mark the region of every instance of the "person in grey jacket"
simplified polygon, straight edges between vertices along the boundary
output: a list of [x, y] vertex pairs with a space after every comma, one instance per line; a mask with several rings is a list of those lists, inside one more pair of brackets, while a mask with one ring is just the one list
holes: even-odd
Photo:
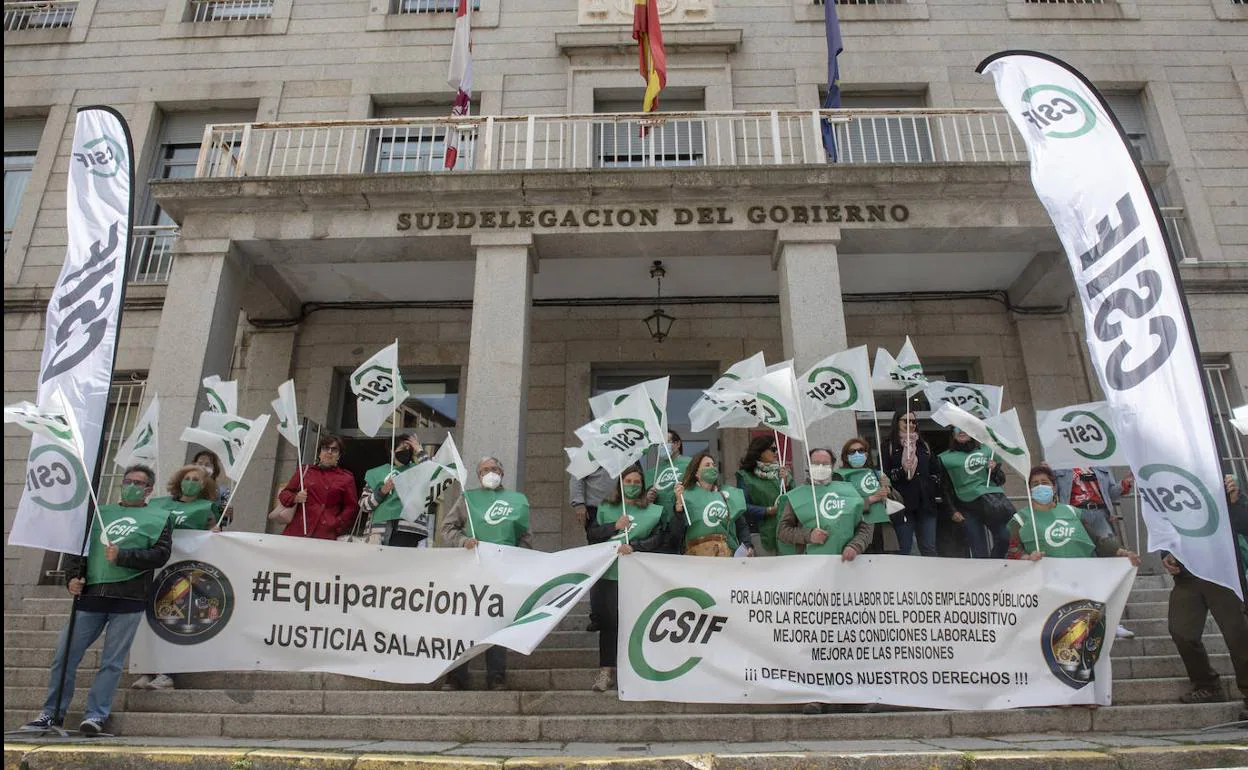
[[[596, 525], [598, 505], [615, 489], [615, 481], [607, 471], [599, 467], [583, 479], [570, 475], [569, 492], [570, 505], [578, 521], [585, 529], [588, 544], [594, 542], [590, 537], [590, 529]], [[587, 631], [593, 632], [599, 630], [600, 626], [596, 611], [591, 606]]]

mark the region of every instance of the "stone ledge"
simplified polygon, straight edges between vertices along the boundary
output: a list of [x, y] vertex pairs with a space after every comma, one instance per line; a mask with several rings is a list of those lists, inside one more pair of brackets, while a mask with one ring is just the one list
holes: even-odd
[[[566, 56], [636, 53], [637, 43], [632, 37], [631, 29], [555, 32], [555, 40], [559, 52]], [[702, 29], [687, 29], [679, 27], [670, 27], [663, 32], [664, 49], [668, 52], [733, 53], [740, 47], [743, 39], [743, 28]]]

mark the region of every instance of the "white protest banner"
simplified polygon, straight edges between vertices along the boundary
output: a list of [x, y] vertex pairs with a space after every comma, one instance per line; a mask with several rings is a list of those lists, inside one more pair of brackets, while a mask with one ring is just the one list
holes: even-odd
[[350, 386], [357, 399], [357, 412], [359, 428], [368, 436], [375, 437], [383, 424], [409, 395], [398, 368], [398, 345], [397, 340], [359, 366], [349, 377]]
[[301, 448], [300, 436], [302, 427], [299, 421], [296, 397], [293, 380], [287, 380], [278, 387], [278, 398], [270, 402], [277, 422], [276, 426], [279, 434], [288, 442], [297, 449]]
[[1168, 550], [1197, 576], [1227, 586], [1245, 599], [1222, 481], [1222, 471], [1190, 318], [1154, 198], [1128, 140], [1101, 95], [1081, 73], [1054, 57], [1027, 51], [997, 53], [982, 62], [976, 71], [992, 74], [998, 96], [1027, 145], [1034, 189], [1050, 215], [1067, 256], [1083, 308], [1090, 358], [1113, 415], [1112, 424], [1133, 470], [1149, 534], [1148, 551]]
[[859, 346], [829, 356], [818, 362], [802, 375], [798, 381], [805, 404], [802, 411], [809, 425], [840, 410], [858, 409], [874, 411], [874, 404], [868, 350], [866, 346]]
[[930, 416], [940, 425], [955, 426], [994, 452], [996, 456], [1012, 467], [1025, 479], [1030, 478], [1031, 460], [1015, 409], [987, 419], [983, 420], [950, 403], [945, 403]]
[[615, 404], [609, 412], [598, 421], [598, 432], [585, 435], [586, 447], [593, 454], [594, 460], [614, 477], [619, 475], [630, 465], [637, 461], [649, 446], [662, 443], [666, 440], [666, 434], [660, 430], [647, 392], [641, 385], [632, 387], [626, 396]]
[[917, 559], [901, 556], [861, 556], [847, 564], [838, 556], [809, 555], [764, 559], [697, 559], [646, 553], [619, 559], [620, 601], [619, 699], [725, 703], [881, 703], [914, 707], [968, 710], [1111, 702], [1110, 647], [1136, 572], [1127, 559], [1043, 559], [1037, 562], [986, 560]]
[[154, 395], [147, 408], [143, 413], [129, 436], [117, 451], [114, 458], [114, 464], [123, 469], [135, 463], [141, 463], [151, 466], [160, 475], [156, 467], [159, 459], [159, 397]]
[[553, 553], [482, 543], [475, 549], [408, 549], [256, 534], [178, 531], [169, 564], [156, 577], [145, 619], [130, 651], [131, 671], [282, 671], [329, 672], [400, 683], [429, 683], [490, 644], [503, 645], [528, 655], [615, 560], [618, 543], [609, 542]]
[[767, 369], [762, 351], [734, 364], [698, 399], [690, 410], [691, 431], [700, 432], [716, 424], [723, 428], [736, 427], [754, 427], [758, 422], [757, 418], [742, 407], [741, 402], [753, 397], [752, 381], [766, 374]]
[[1128, 464], [1125, 452], [1113, 427], [1112, 409], [1104, 401], [1075, 405], [1056, 410], [1037, 410], [1037, 426], [1045, 461], [1054, 468], [1086, 467], [1090, 465], [1119, 466]]
[[238, 388], [237, 381], [226, 381], [217, 375], [212, 375], [202, 380], [210, 412], [226, 414], [238, 414], [238, 403], [237, 394]]
[[1000, 414], [1003, 397], [1003, 387], [980, 384], [937, 381], [928, 383], [922, 388], [932, 409], [938, 409], [941, 404], [946, 403], [952, 404], [979, 418], [984, 419]]
[[[668, 428], [667, 407], [668, 392], [670, 377], [666, 376], [639, 383], [646, 391], [649, 396], [652, 407], [655, 412], [660, 432], [665, 436]], [[628, 394], [630, 389], [625, 388], [600, 394], [589, 399], [591, 412], [595, 418], [601, 418], [605, 415]]]
[[25, 488], [9, 534], [9, 544], [78, 554], [83, 545], [88, 501], [107, 411], [118, 325], [125, 290], [126, 258], [130, 252], [133, 193], [133, 147], [126, 123], [114, 109], [106, 107], [84, 107], [77, 111], [72, 149], [69, 155], [66, 210], [67, 244], [64, 265], [47, 303], [36, 403], [47, 407], [49, 397], [58, 387], [63, 391], [67, 410], [77, 417], [83, 449], [80, 463], [54, 440], [34, 435], [27, 456]]

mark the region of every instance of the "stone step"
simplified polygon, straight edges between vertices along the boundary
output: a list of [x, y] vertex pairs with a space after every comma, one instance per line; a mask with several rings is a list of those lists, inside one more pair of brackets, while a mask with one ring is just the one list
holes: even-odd
[[[1192, 685], [1185, 675], [1160, 678], [1142, 678], [1115, 680], [1113, 684], [1112, 701], [1115, 705], [1150, 704], [1178, 703], [1181, 695], [1192, 689]], [[1242, 702], [1244, 697], [1235, 685], [1232, 679], [1223, 682], [1227, 699]]]
[[[924, 711], [800, 716], [789, 714], [737, 714], [726, 720], [722, 714], [556, 715], [493, 716], [391, 715], [344, 716], [299, 714], [240, 714], [232, 711], [163, 714], [158, 720], [143, 712], [118, 713], [108, 727], [120, 735], [181, 738], [218, 737], [245, 739], [316, 735], [320, 739], [381, 739], [477, 741], [626, 742], [680, 741], [725, 742], [830, 739], [878, 739], [1030, 733], [1141, 730], [1198, 728], [1230, 721], [1239, 713], [1239, 703], [1188, 705], [1111, 706], [1095, 710], [1046, 708], [977, 712]], [[29, 710], [5, 710], [5, 730], [13, 729], [32, 717]], [[71, 710], [67, 722], [73, 725], [80, 715]], [[604, 699], [614, 699], [613, 694], [599, 694]]]
[[1171, 589], [1170, 587], [1158, 588], [1145, 588], [1141, 587], [1137, 584], [1129, 594], [1128, 599], [1128, 604], [1143, 603], [1147, 603], [1168, 602]]
[[[1168, 621], [1162, 617], [1158, 619], [1144, 619], [1124, 620], [1122, 625], [1134, 632], [1138, 637], [1169, 636]], [[1206, 636], [1213, 634], [1220, 634], [1220, 630], [1211, 615], [1206, 619], [1205, 632]]]
[[1157, 601], [1155, 602], [1140, 602], [1130, 603], [1124, 608], [1123, 617], [1123, 625], [1129, 625], [1128, 621], [1132, 619], [1163, 619], [1167, 617], [1169, 605], [1168, 601]]

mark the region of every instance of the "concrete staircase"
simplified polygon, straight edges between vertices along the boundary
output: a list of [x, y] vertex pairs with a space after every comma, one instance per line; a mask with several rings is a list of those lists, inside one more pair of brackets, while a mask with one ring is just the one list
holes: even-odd
[[[581, 604], [531, 657], [510, 653], [507, 692], [440, 692], [427, 685], [398, 685], [331, 674], [309, 673], [226, 672], [177, 675], [177, 691], [140, 691], [128, 689], [135, 676], [124, 675], [109, 728], [128, 736], [365, 739], [586, 742], [747, 741], [936, 737], [940, 736], [1199, 728], [1236, 719], [1240, 705], [1225, 644], [1210, 620], [1204, 640], [1233, 702], [1184, 707], [1176, 699], [1189, 688], [1181, 662], [1165, 630], [1169, 577], [1139, 576], [1123, 621], [1138, 637], [1115, 642], [1113, 649], [1114, 706], [1095, 710], [1050, 708], [984, 712], [958, 712], [888, 709], [867, 713], [802, 716], [798, 706], [709, 705], [619, 701], [614, 695], [588, 691], [596, 672], [596, 634], [584, 632], [587, 608]], [[5, 729], [12, 729], [33, 717], [42, 705], [56, 637], [67, 616], [69, 599], [27, 599], [7, 607], [4, 617]], [[98, 661], [98, 644], [84, 658], [68, 725], [76, 724]], [[478, 658], [475, 684], [483, 684]]]

